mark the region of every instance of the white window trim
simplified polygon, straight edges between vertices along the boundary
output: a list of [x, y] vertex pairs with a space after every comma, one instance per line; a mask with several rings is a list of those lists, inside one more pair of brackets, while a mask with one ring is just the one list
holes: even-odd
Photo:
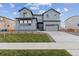
[[28, 24], [31, 24], [33, 22], [30, 20], [28, 20]]
[[24, 24], [27, 24], [28, 23], [27, 20], [24, 20]]
[[23, 20], [20, 20], [20, 24], [23, 24]]

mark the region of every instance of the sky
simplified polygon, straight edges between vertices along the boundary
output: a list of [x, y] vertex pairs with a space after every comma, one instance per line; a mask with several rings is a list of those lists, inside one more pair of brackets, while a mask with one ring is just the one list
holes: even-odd
[[64, 27], [64, 21], [70, 17], [75, 16], [79, 16], [79, 3], [0, 3], [0, 16], [7, 16], [9, 18], [13, 19], [17, 17], [18, 17], [19, 14], [18, 11], [19, 10], [24, 7], [28, 8], [28, 9], [32, 10], [33, 14], [41, 14], [47, 10], [51, 8], [55, 9], [56, 10], [62, 14], [60, 14], [61, 26]]

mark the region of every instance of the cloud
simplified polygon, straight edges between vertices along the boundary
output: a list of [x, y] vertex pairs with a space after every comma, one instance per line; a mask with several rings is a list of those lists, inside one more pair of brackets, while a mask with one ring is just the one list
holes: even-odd
[[30, 9], [35, 10], [39, 9], [39, 7], [30, 7]]
[[44, 5], [51, 7], [52, 7], [52, 4], [50, 3], [29, 3], [24, 5], [25, 7], [32, 6], [30, 7], [35, 7], [46, 6]]
[[[39, 10], [40, 8], [40, 6], [46, 6], [51, 7], [53, 5], [50, 3], [27, 3], [23, 6], [26, 7], [27, 7], [33, 10]], [[40, 12], [41, 12], [41, 11], [40, 10]]]
[[33, 10], [35, 10], [39, 9], [40, 4], [38, 3], [27, 3], [29, 4], [25, 4], [24, 7], [27, 7]]
[[10, 4], [11, 8], [14, 8], [16, 6], [14, 4]]
[[29, 3], [27, 4], [25, 4], [24, 7], [27, 7], [32, 4]]
[[52, 7], [52, 4], [50, 3], [41, 3], [39, 4], [45, 6], [46, 5], [50, 7]]
[[38, 3], [27, 3], [29, 4], [25, 4], [24, 7], [29, 7], [27, 6], [35, 7], [39, 7], [41, 5]]
[[1, 3], [0, 5], [1, 9], [3, 6]]
[[66, 12], [69, 11], [68, 8], [64, 8], [62, 9]]
[[48, 4], [50, 8], [51, 6], [52, 8], [52, 4]]
[[61, 11], [61, 9], [59, 8], [56, 9], [57, 11]]
[[70, 10], [67, 8], [62, 8], [64, 9], [57, 8], [56, 10], [62, 13], [64, 12], [68, 12]]
[[40, 4], [38, 3], [33, 3], [32, 6], [35, 7], [40, 7]]
[[62, 12], [60, 15], [61, 16], [63, 16]]
[[37, 13], [40, 14], [41, 14], [45, 12], [45, 10], [41, 10]]
[[15, 11], [15, 12], [12, 13], [15, 15], [19, 14]]
[[39, 3], [42, 5], [47, 5], [51, 3], [49, 3]]

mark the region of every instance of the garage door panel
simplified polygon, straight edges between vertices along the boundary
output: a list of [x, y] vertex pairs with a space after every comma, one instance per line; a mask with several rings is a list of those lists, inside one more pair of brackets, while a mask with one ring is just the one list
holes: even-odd
[[46, 31], [58, 31], [58, 26], [46, 26]]

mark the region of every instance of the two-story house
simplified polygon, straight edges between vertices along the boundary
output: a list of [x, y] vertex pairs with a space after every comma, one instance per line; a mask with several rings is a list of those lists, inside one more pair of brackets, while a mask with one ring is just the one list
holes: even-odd
[[33, 12], [31, 10], [24, 7], [25, 8], [23, 8], [18, 11], [19, 13], [19, 17], [16, 18], [16, 30], [23, 31], [28, 31], [26, 30], [33, 31], [39, 30], [44, 31], [58, 31], [60, 26], [60, 22], [59, 17], [60, 13], [57, 11], [53, 9], [52, 8], [48, 10], [42, 14], [33, 14]]

